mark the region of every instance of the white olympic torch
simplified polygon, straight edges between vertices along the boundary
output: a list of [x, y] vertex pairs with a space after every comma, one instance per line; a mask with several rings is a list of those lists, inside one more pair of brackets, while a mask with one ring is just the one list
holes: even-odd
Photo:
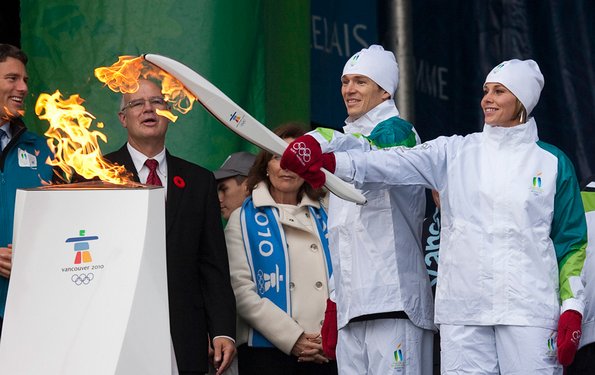
[[[250, 142], [276, 155], [282, 155], [288, 144], [269, 129], [251, 116], [216, 87], [207, 80], [191, 69], [177, 61], [160, 55], [152, 54], [144, 54], [145, 60], [155, 65], [170, 74], [183, 84], [196, 98], [198, 102], [220, 122], [231, 130]], [[345, 182], [323, 168], [326, 178], [325, 186], [333, 193], [343, 199], [362, 205], [366, 203], [366, 198], [352, 186]]]

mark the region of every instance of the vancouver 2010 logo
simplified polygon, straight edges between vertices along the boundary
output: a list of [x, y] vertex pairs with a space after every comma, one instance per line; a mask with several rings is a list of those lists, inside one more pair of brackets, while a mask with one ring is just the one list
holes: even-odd
[[95, 274], [91, 270], [103, 269], [104, 265], [89, 265], [85, 263], [92, 263], [93, 261], [89, 242], [94, 241], [99, 239], [99, 236], [86, 234], [86, 230], [79, 230], [79, 236], [67, 238], [64, 242], [73, 244], [75, 254], [73, 264], [75, 266], [63, 267], [62, 272], [72, 273], [70, 279], [76, 286], [87, 285], [95, 278]]

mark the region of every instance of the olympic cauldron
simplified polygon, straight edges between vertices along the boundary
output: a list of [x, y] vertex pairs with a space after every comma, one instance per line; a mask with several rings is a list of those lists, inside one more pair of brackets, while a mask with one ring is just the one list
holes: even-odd
[[[90, 181], [96, 178], [102, 180], [75, 184], [52, 185], [17, 191], [13, 241], [13, 263], [0, 347], [0, 374], [48, 374], [75, 375], [165, 374], [175, 372], [169, 326], [165, 242], [165, 200], [162, 188], [152, 188], [132, 182], [124, 167], [110, 163], [102, 157], [98, 141], [107, 142], [102, 122], [95, 123], [95, 117], [84, 108], [84, 99], [76, 93], [64, 99], [57, 89], [53, 94], [40, 93], [35, 105], [35, 112], [39, 119], [49, 121], [49, 127], [45, 133], [53, 158], [45, 161], [68, 183], [74, 175]], [[95, 76], [113, 91], [122, 94], [136, 92], [139, 77], [162, 80], [162, 93], [172, 108], [184, 114], [191, 109], [194, 98], [181, 84], [161, 70], [145, 63], [142, 57], [122, 56], [112, 66], [95, 69]], [[173, 122], [178, 118], [168, 110], [157, 110], [157, 114]]]
[[0, 347], [0, 374], [19, 374], [171, 374], [171, 345], [169, 327], [165, 243], [165, 202], [163, 189], [143, 186], [123, 186], [98, 181], [79, 184], [55, 185], [17, 191], [14, 234], [13, 265]]

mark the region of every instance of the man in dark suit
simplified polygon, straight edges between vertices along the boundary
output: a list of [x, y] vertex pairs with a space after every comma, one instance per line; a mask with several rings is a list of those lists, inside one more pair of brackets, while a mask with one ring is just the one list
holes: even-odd
[[105, 156], [108, 160], [124, 166], [141, 183], [163, 186], [166, 200], [166, 240], [169, 304], [171, 335], [179, 374], [205, 374], [208, 369], [208, 337], [213, 338], [214, 364], [220, 374], [228, 368], [235, 354], [235, 301], [230, 282], [228, 261], [221, 221], [215, 180], [213, 174], [205, 169], [170, 154], [165, 148], [165, 138], [169, 120], [156, 114], [156, 110], [168, 108], [159, 86], [152, 81], [140, 80], [138, 92], [123, 95], [119, 119], [128, 132], [128, 142], [120, 149]]

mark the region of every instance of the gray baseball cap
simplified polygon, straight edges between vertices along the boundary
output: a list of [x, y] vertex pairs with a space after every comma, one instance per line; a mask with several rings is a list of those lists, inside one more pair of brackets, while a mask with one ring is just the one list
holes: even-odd
[[252, 153], [241, 151], [243, 152], [237, 152], [230, 155], [228, 157], [221, 166], [218, 170], [214, 171], [214, 175], [216, 180], [220, 180], [231, 177], [239, 176], [248, 176], [249, 171], [254, 163], [256, 157]]

